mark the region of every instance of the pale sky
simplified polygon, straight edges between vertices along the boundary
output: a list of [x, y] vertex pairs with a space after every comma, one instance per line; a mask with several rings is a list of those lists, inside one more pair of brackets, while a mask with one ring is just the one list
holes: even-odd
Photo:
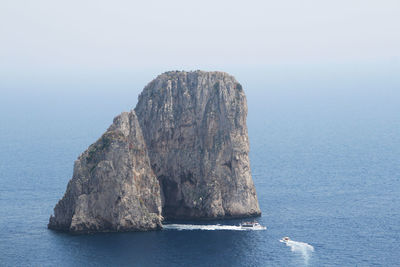
[[80, 0], [57, 1], [53, 0], [0, 0], [0, 78], [18, 73], [39, 72], [87, 71], [128, 70], [152, 68], [168, 69], [219, 69], [225, 66], [262, 66], [272, 64], [294, 64], [352, 62], [400, 61], [400, 0], [269, 0], [223, 1], [212, 0], [192, 1], [170, 0], [166, 1]]

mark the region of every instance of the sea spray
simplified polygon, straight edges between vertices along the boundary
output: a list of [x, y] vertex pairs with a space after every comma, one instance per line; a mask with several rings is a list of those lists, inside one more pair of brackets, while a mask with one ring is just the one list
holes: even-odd
[[247, 228], [241, 226], [229, 225], [218, 225], [220, 224], [214, 225], [205, 225], [185, 224], [165, 224], [164, 226], [163, 224], [163, 229], [168, 230], [206, 230], [210, 231], [221, 230], [239, 231], [260, 230], [264, 230], [267, 228], [261, 225]]
[[304, 260], [305, 264], [307, 265], [312, 254], [313, 251], [314, 253], [314, 247], [311, 245], [307, 243], [290, 240], [285, 240], [287, 241], [280, 240], [281, 242], [286, 243], [287, 246], [291, 248], [291, 251], [301, 255]]

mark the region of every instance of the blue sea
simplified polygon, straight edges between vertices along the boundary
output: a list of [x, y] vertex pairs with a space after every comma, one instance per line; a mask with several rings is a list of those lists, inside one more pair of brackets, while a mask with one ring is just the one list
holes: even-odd
[[[102, 134], [120, 112], [134, 108], [139, 92], [158, 72], [132, 74], [126, 73], [49, 78], [41, 77], [35, 79], [30, 76], [17, 81], [7, 80], [0, 84], [0, 265], [5, 266], [400, 266], [400, 80], [398, 64], [391, 67], [379, 66], [283, 66], [252, 70], [229, 70], [242, 84], [248, 99], [248, 125], [251, 149], [251, 166], [262, 214], [257, 221], [268, 229], [261, 231], [244, 231], [224, 230], [214, 226], [238, 225], [242, 220], [173, 223], [204, 225], [180, 230], [172, 229], [150, 232], [112, 233], [85, 235], [74, 235], [47, 230], [48, 220], [54, 206], [63, 195], [72, 173], [74, 159]], [[295, 241], [290, 247], [278, 240], [287, 235]]]

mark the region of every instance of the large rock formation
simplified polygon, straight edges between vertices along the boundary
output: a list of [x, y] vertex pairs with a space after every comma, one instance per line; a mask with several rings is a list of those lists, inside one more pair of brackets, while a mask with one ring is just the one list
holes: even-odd
[[119, 115], [103, 136], [83, 153], [75, 163], [73, 177], [69, 183], [65, 195], [54, 208], [54, 216], [50, 217], [49, 228], [74, 232], [128, 231], [157, 229], [161, 227], [162, 214], [169, 219], [224, 218], [244, 217], [261, 215], [250, 171], [249, 155], [249, 144], [246, 124], [247, 108], [245, 95], [240, 84], [231, 76], [222, 72], [196, 72], [168, 72], [159, 76], [145, 87], [139, 98], [135, 111]]
[[123, 113], [114, 119], [113, 123], [100, 139], [89, 147], [78, 159], [75, 163], [73, 177], [69, 183], [65, 195], [54, 208], [54, 216], [50, 216], [49, 228], [74, 232], [125, 231], [157, 229], [161, 227], [161, 201], [159, 184], [150, 166], [148, 155], [141, 131], [135, 112]]
[[243, 217], [261, 215], [251, 175], [249, 159], [249, 143], [246, 123], [247, 107], [245, 95], [240, 84], [231, 76], [222, 72], [165, 72], [148, 84], [140, 95], [138, 103], [135, 109], [140, 123], [147, 146], [152, 167], [158, 178], [162, 189], [163, 205], [163, 216], [172, 219], [179, 219]]

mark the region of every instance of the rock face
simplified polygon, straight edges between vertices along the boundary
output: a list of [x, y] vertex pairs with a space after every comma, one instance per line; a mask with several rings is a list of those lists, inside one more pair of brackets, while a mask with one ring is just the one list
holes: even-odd
[[196, 71], [194, 72], [167, 72], [159, 76], [145, 87], [139, 98], [138, 104], [135, 109], [145, 138], [152, 167], [161, 185], [163, 205], [163, 216], [170, 219], [220, 218], [257, 216], [261, 214], [254, 186], [251, 175], [249, 157], [249, 143], [246, 123], [247, 109], [246, 98], [241, 85], [231, 76], [222, 72], [210, 72]]
[[123, 113], [115, 118], [113, 123], [102, 137], [81, 154], [75, 163], [73, 177], [69, 183], [64, 197], [58, 202], [47, 226], [52, 229], [74, 232], [135, 231], [160, 229], [163, 216], [170, 219], [204, 219], [246, 217], [260, 215], [260, 211], [250, 169], [249, 155], [249, 145], [246, 122], [247, 110], [246, 98], [241, 85], [231, 76], [222, 72], [167, 72], [159, 76], [146, 86], [140, 96], [135, 111]]
[[78, 159], [75, 163], [73, 176], [68, 185], [66, 193], [56, 206], [54, 210], [54, 216], [50, 217], [48, 227], [52, 229], [76, 232], [130, 231], [148, 230], [161, 228], [161, 200], [159, 183], [151, 168], [141, 129], [134, 111], [123, 113], [115, 118], [113, 123], [100, 139], [89, 147]]

